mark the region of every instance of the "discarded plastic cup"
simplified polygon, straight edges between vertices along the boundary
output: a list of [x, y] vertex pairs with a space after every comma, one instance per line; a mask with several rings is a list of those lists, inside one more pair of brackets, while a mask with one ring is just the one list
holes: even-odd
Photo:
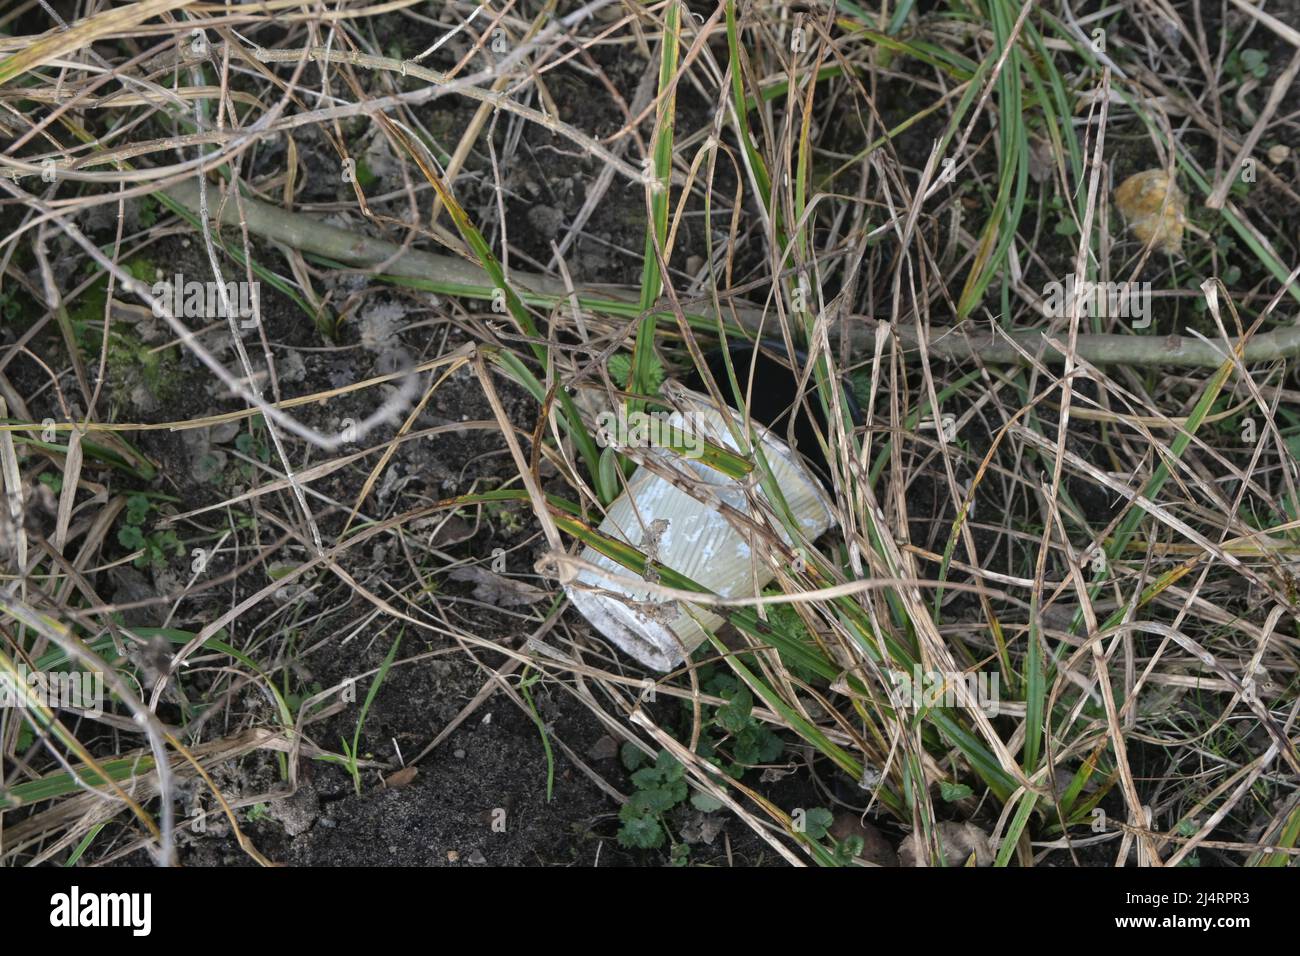
[[[775, 570], [753, 552], [752, 537], [760, 532], [724, 515], [725, 505], [752, 519], [757, 517], [750, 495], [772, 509], [754, 474], [740, 481], [665, 447], [650, 447], [644, 453], [679, 478], [676, 483], [640, 465], [623, 493], [613, 502], [598, 530], [605, 536], [633, 545], [653, 559], [653, 565], [672, 569], [719, 596], [729, 598], [755, 595], [775, 577]], [[704, 628], [715, 630], [724, 620], [707, 605], [683, 604], [656, 591], [657, 581], [636, 582], [634, 572], [587, 546], [579, 556], [609, 575], [582, 570], [565, 589], [572, 603], [601, 634], [648, 669], [667, 671], [678, 665], [706, 639]], [[754, 433], [787, 505], [808, 542], [816, 539], [835, 522], [827, 492], [791, 449], [767, 428], [753, 422]], [[703, 437], [717, 446], [739, 451], [721, 414], [705, 395], [681, 389], [681, 411], [673, 412], [668, 424]], [[779, 520], [770, 519], [788, 546], [793, 544]], [[686, 493], [680, 485], [693, 489], [695, 496]], [[742, 417], [728, 409], [739, 424]]]

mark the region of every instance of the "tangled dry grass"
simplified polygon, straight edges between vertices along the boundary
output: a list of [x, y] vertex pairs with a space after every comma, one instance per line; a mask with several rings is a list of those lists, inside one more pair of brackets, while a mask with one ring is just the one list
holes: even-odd
[[[727, 673], [785, 744], [766, 769], [806, 775], [828, 803], [911, 840], [913, 856], [938, 862], [1292, 865], [1300, 832], [1295, 555], [1300, 544], [1296, 391], [1298, 30], [1295, 5], [1148, 0], [1122, 4], [724, 3], [386, 2], [22, 1], [0, 15], [0, 215], [3, 219], [0, 461], [7, 506], [0, 670], [21, 690], [27, 673], [84, 669], [105, 675], [104, 710], [25, 705], [0, 711], [0, 859], [12, 864], [175, 856], [202, 800], [255, 860], [246, 809], [293, 794], [306, 760], [344, 765], [360, 785], [427, 759], [495, 694], [536, 718], [544, 745], [620, 804], [631, 794], [538, 714], [538, 691], [573, 701], [620, 743], [677, 759], [690, 782], [791, 864], [852, 862], [853, 855], [700, 744], [716, 710], [735, 702], [701, 674]], [[658, 375], [701, 375], [714, 404], [746, 409], [771, 382], [717, 379], [705, 359], [720, 343], [762, 339], [797, 357], [798, 402], [826, 425], [804, 451], [829, 463], [838, 529], [813, 542], [756, 492], [769, 477], [761, 459], [742, 462], [756, 518], [743, 524], [772, 586], [729, 602], [698, 593], [729, 625], [676, 671], [648, 676], [599, 639], [563, 598], [583, 544], [619, 550], [593, 530], [642, 455], [602, 451], [592, 439], [599, 410], [657, 401]], [[414, 754], [368, 757], [316, 732], [361, 706], [352, 690], [452, 654], [482, 669], [482, 688]], [[394, 464], [422, 442], [467, 437], [505, 469], [489, 483], [446, 496], [416, 491]], [[1150, 168], [1183, 185], [1179, 245], [1128, 232], [1110, 197], [1124, 177]], [[146, 442], [180, 437], [243, 475], [202, 497]], [[219, 307], [195, 315], [132, 264], [174, 254], [186, 242], [186, 277], [214, 283]], [[1053, 309], [1048, 288], [1072, 279], [1149, 290], [1149, 313], [1106, 314], [1075, 294]], [[506, 507], [525, 507], [508, 548], [453, 544], [453, 521], [502, 519]], [[279, 754], [282, 779], [272, 792], [240, 790], [228, 770], [254, 752]], [[635, 551], [626, 573], [675, 599], [695, 589]], [[449, 390], [473, 390], [488, 413], [456, 422], [428, 417]], [[481, 626], [481, 609], [447, 584], [457, 572], [514, 624]], [[940, 683], [934, 700], [900, 699], [899, 674]], [[302, 660], [342, 662], [326, 686], [298, 680]], [[354, 373], [331, 381], [312, 364], [347, 347]], [[239, 282], [263, 290], [249, 316], [231, 306]], [[981, 846], [953, 854], [955, 824], [971, 824]], [[133, 564], [152, 569], [144, 593], [122, 585]], [[184, 383], [159, 403], [168, 368]]]

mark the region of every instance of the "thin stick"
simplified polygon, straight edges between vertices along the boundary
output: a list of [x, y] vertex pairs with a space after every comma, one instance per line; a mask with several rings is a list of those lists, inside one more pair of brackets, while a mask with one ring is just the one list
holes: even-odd
[[[332, 226], [301, 213], [293, 213], [248, 197], [244, 199], [245, 217], [249, 231], [309, 254], [341, 261], [354, 267], [367, 267], [386, 262], [385, 273], [398, 278], [413, 278], [465, 286], [468, 294], [490, 294], [493, 282], [479, 266], [463, 259], [416, 250]], [[1167, 366], [1216, 369], [1225, 360], [1221, 350], [1204, 341], [1173, 335], [1164, 337], [1101, 333], [1077, 335], [1076, 356], [1092, 365]], [[960, 328], [930, 327], [926, 348], [936, 360], [958, 362], [977, 360], [990, 365], [1026, 365], [1040, 349], [1042, 362], [1063, 363], [1065, 354], [1044, 340], [1041, 330], [973, 332], [974, 322]], [[1250, 365], [1300, 356], [1300, 326], [1254, 335], [1245, 345], [1242, 361]], [[520, 289], [560, 304], [571, 295], [563, 280], [512, 270], [511, 282]], [[856, 353], [871, 348], [876, 334], [876, 320], [853, 314], [839, 327]], [[165, 190], [167, 195], [191, 209], [198, 209], [198, 186], [185, 181]], [[918, 359], [916, 329], [895, 326], [889, 330], [903, 348], [903, 358]], [[763, 324], [763, 311], [755, 307], [737, 305], [733, 311], [744, 328], [756, 334]], [[598, 298], [636, 304], [636, 295], [625, 290], [601, 289]], [[221, 214], [222, 223], [238, 224], [237, 212], [227, 203]], [[1285, 285], [1300, 278], [1299, 266]]]

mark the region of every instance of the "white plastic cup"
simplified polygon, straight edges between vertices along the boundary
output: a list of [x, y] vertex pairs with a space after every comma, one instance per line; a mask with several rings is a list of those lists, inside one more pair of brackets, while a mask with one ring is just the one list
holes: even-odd
[[[599, 532], [653, 554], [655, 565], [672, 569], [723, 598], [754, 596], [776, 575], [762, 558], [754, 559], [747, 530], [733, 525], [718, 507], [721, 502], [755, 518], [743, 484], [692, 458], [653, 444], [644, 452], [689, 479], [697, 498], [644, 467], [637, 467], [624, 492], [610, 505]], [[724, 620], [706, 605], [691, 605], [695, 618], [678, 601], [669, 600], [629, 581], [636, 573], [587, 546], [579, 557], [627, 584], [584, 570], [565, 588], [572, 603], [604, 637], [647, 668], [665, 672], [677, 666], [707, 638], [702, 626], [714, 631]], [[769, 430], [755, 423], [753, 429], [788, 507], [810, 542], [836, 522], [826, 492], [787, 446]], [[721, 415], [706, 396], [681, 389], [682, 409], [660, 421], [734, 451], [739, 451]], [[783, 525], [773, 516], [768, 523], [791, 545]], [[755, 496], [766, 503], [766, 496], [751, 473]]]

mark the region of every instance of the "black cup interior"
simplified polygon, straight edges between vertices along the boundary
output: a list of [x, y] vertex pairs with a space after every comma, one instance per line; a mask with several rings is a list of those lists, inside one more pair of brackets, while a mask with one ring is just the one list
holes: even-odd
[[[793, 439], [796, 451], [802, 455], [829, 491], [832, 487], [831, 470], [816, 436], [818, 427], [824, 436], [830, 433], [820, 406], [817, 383], [810, 379], [804, 391], [804, 401], [797, 404], [798, 380], [783, 342], [763, 338], [757, 343], [745, 342], [731, 343], [728, 349], [742, 396], [748, 392], [752, 418], [769, 429], [783, 441], [790, 441], [790, 421], [794, 417]], [[733, 397], [729, 384], [723, 350], [717, 349], [705, 354], [706, 364], [723, 398], [730, 404]], [[841, 399], [856, 424], [861, 422], [861, 413], [849, 384], [845, 381]], [[686, 387], [707, 394], [703, 377], [696, 368], [680, 380]], [[807, 362], [807, 355], [797, 350], [792, 354], [799, 368]], [[752, 369], [753, 389], [747, 386]]]

